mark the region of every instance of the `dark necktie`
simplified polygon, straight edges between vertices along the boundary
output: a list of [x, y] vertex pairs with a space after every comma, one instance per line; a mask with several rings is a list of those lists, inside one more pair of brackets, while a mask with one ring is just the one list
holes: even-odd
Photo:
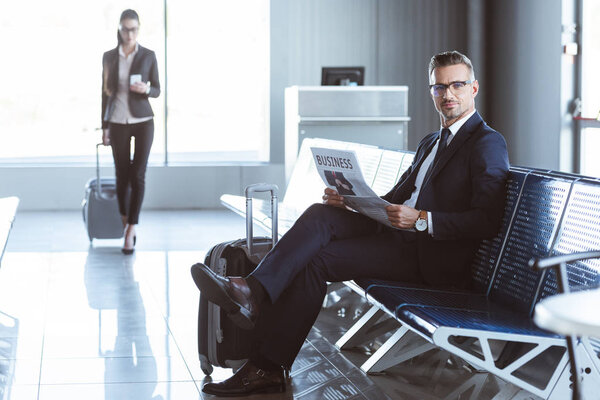
[[437, 150], [435, 157], [433, 161], [433, 164], [435, 164], [439, 158], [441, 154], [446, 147], [448, 138], [451, 133], [449, 129], [447, 128], [442, 129], [442, 130]]
[[443, 128], [441, 132], [440, 138], [435, 156], [432, 162], [427, 171], [423, 182], [426, 183], [429, 179], [434, 167], [443, 151], [447, 146], [447, 142], [448, 138], [451, 133], [448, 128]]

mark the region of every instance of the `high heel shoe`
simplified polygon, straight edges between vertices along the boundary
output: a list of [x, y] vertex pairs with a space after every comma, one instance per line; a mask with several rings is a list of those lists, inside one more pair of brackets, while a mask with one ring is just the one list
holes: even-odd
[[[135, 249], [135, 248], [130, 249], [122, 248], [121, 250], [123, 254], [127, 255], [131, 255], [134, 253]], [[136, 235], [134, 235], [133, 242], [133, 243], [134, 248], [136, 244]]]

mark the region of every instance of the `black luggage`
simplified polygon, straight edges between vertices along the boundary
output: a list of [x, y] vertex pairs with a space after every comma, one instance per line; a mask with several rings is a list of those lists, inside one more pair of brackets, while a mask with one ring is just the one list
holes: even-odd
[[83, 219], [88, 235], [90, 242], [94, 239], [105, 239], [122, 238], [124, 234], [124, 227], [119, 212], [116, 191], [116, 178], [100, 178], [99, 149], [102, 143], [96, 144], [96, 177], [91, 179], [86, 183], [85, 190], [85, 194], [82, 204], [82, 209]]
[[[250, 273], [275, 244], [277, 240], [277, 185], [255, 184], [247, 187], [245, 191], [246, 197], [246, 238], [222, 243], [216, 245], [210, 249], [205, 258], [204, 264], [222, 276], [245, 276]], [[200, 294], [200, 298], [198, 322], [198, 345], [199, 357], [202, 371], [207, 375], [211, 374], [214, 366], [231, 368], [235, 371], [244, 364], [249, 355], [252, 338], [252, 331], [243, 330], [237, 327], [218, 306], [208, 301]], [[272, 238], [253, 237], [252, 211], [252, 195], [257, 192], [271, 192]]]

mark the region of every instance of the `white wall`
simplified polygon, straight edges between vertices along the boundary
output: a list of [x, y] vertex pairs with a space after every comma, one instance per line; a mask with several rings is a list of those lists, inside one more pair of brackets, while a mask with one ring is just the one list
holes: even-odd
[[[242, 194], [246, 185], [259, 182], [277, 183], [283, 190], [283, 164], [257, 164], [253, 165], [174, 166], [176, 167], [150, 166], [147, 171], [146, 194], [143, 208], [148, 209], [220, 208], [219, 198], [223, 193]], [[18, 196], [21, 200], [19, 210], [68, 210], [80, 208], [86, 182], [97, 173], [94, 166], [84, 167], [51, 166], [47, 167], [0, 167], [0, 197], [9, 196]], [[113, 168], [102, 168], [101, 176], [114, 176]]]

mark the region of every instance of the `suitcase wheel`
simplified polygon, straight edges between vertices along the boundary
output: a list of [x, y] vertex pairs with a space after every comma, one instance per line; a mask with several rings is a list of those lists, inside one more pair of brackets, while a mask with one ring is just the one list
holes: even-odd
[[203, 355], [199, 355], [201, 368], [204, 374], [208, 376], [212, 374], [213, 370], [213, 366], [209, 362], [207, 357]]

